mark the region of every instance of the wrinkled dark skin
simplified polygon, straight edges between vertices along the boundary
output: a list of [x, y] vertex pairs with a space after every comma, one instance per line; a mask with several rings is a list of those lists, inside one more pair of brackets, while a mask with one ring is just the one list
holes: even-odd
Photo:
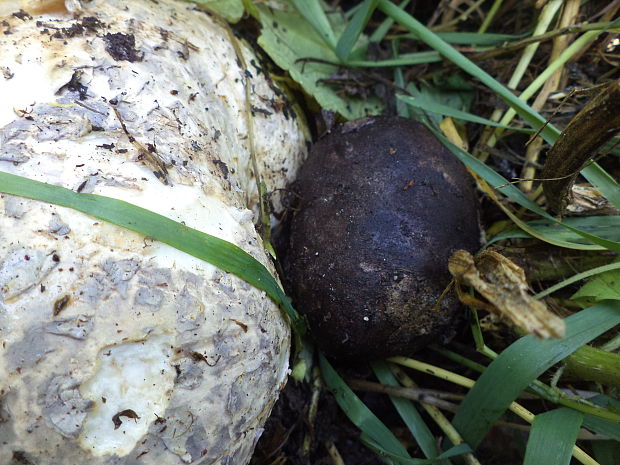
[[455, 333], [465, 314], [453, 291], [439, 299], [451, 280], [447, 267], [448, 258], [457, 248], [475, 252], [479, 246], [478, 206], [472, 181], [460, 162], [422, 125], [411, 120], [396, 117], [356, 120], [338, 128], [315, 144], [308, 160], [303, 167], [295, 189], [300, 199], [299, 209], [292, 220], [289, 248], [285, 255], [285, 268], [291, 280], [298, 309], [307, 316], [313, 334], [320, 347], [328, 354], [338, 359], [363, 361], [393, 355], [410, 354], [430, 343], [446, 343]]

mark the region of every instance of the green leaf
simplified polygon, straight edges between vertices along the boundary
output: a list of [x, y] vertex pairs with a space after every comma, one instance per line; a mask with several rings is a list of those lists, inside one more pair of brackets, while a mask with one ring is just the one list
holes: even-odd
[[34, 199], [70, 208], [136, 232], [169, 245], [233, 274], [243, 279], [254, 286], [266, 292], [274, 302], [284, 310], [290, 319], [295, 330], [300, 334], [305, 331], [303, 321], [291, 305], [290, 301], [268, 270], [259, 262], [240, 248], [226, 241], [191, 228], [156, 213], [120, 200], [92, 194], [81, 194], [65, 188], [48, 184], [7, 173], [0, 172], [0, 192]]
[[378, 8], [401, 25], [410, 30], [413, 34], [447, 59], [483, 83], [509, 104], [517, 113], [535, 129], [542, 128], [540, 135], [552, 144], [560, 134], [559, 130], [550, 124], [545, 124], [545, 119], [520, 99], [511, 91], [501, 84], [490, 75], [431, 31], [409, 14], [388, 0], [378, 0]]
[[616, 269], [599, 274], [594, 278], [589, 281], [576, 292], [571, 298], [574, 300], [584, 300], [590, 302], [599, 302], [603, 300], [620, 300], [620, 270]]
[[[391, 401], [412, 434], [414, 438], [427, 458], [435, 458], [437, 455], [437, 445], [434, 437], [422, 418], [411, 401], [400, 397], [393, 396], [389, 396]], [[390, 386], [400, 386], [400, 385], [385, 362], [372, 362], [371, 366], [376, 376], [382, 384]]]
[[376, 7], [376, 0], [364, 0], [364, 3], [360, 4], [352, 19], [347, 25], [338, 42], [336, 48], [336, 54], [341, 61], [346, 61], [349, 57], [352, 50], [369, 20]]
[[523, 465], [569, 465], [573, 449], [583, 418], [583, 414], [574, 410], [566, 408], [559, 408], [536, 416], [530, 432]]
[[475, 448], [479, 445], [491, 426], [526, 387], [546, 370], [572, 353], [580, 347], [620, 323], [620, 302], [605, 302], [582, 311], [566, 318], [566, 336], [560, 339], [541, 341], [529, 335], [521, 338], [504, 350], [488, 367], [465, 397], [452, 422], [468, 444]]
[[431, 465], [453, 457], [471, 452], [471, 448], [467, 445], [463, 443], [449, 449], [440, 455], [432, 459], [417, 459], [407, 458], [388, 451], [383, 448], [375, 441], [363, 432], [360, 436], [361, 441], [374, 451], [381, 457], [384, 457], [394, 459], [398, 463], [404, 465]]
[[514, 215], [510, 217], [519, 227], [531, 235], [537, 238], [555, 245], [567, 247], [583, 249], [592, 248], [600, 249], [601, 247], [618, 252], [620, 252], [620, 243], [602, 238], [588, 233], [572, 227], [566, 224], [550, 215], [502, 176], [486, 165], [459, 147], [449, 141], [442, 133], [438, 131], [432, 126], [427, 126], [444, 145], [466, 166], [476, 173], [488, 183], [507, 197], [521, 206], [534, 212], [555, 223], [560, 225], [589, 240], [593, 245], [582, 245], [576, 246], [571, 243], [555, 241], [547, 237], [539, 235], [535, 230], [529, 228], [528, 224], [524, 222]]
[[202, 6], [207, 9], [212, 11], [221, 16], [231, 23], [235, 23], [239, 21], [243, 15], [244, 11], [243, 0], [187, 0]]
[[[556, 284], [533, 296], [535, 299], [540, 299], [555, 292], [560, 289], [586, 278], [607, 272], [620, 269], [620, 262], [617, 262], [593, 268], [589, 270], [579, 273]], [[576, 299], [574, 295], [572, 299]]]
[[506, 34], [483, 33], [463, 32], [438, 32], [436, 36], [449, 43], [463, 45], [484, 45], [486, 46], [499, 45], [519, 40], [526, 37], [530, 34], [528, 33], [516, 35]]
[[345, 383], [322, 353], [319, 353], [319, 357], [321, 370], [325, 383], [333, 393], [339, 406], [352, 422], [381, 448], [388, 453], [407, 459], [411, 458], [406, 449], [394, 435], [366, 406]]
[[398, 95], [397, 98], [403, 101], [407, 104], [415, 108], [434, 113], [439, 115], [448, 116], [460, 120], [495, 127], [499, 127], [517, 132], [532, 134], [534, 131], [533, 129], [509, 127], [479, 116], [435, 102], [427, 102], [405, 95]]
[[[571, 227], [608, 240], [617, 242], [620, 241], [620, 216], [613, 216], [606, 216], [570, 217], [562, 219], [562, 223]], [[575, 248], [579, 248], [579, 245], [588, 245], [588, 248], [602, 249], [602, 247], [596, 246], [592, 246], [591, 242], [575, 232], [560, 225], [556, 221], [540, 220], [535, 220], [526, 223], [528, 227], [550, 240], [571, 245]], [[502, 232], [493, 237], [486, 245], [487, 247], [493, 243], [504, 239], [533, 237], [519, 228], [515, 227]]]
[[[506, 102], [511, 108], [515, 112], [535, 129], [541, 129], [540, 136], [550, 144], [554, 144], [560, 134], [559, 130], [551, 124], [545, 122], [543, 117], [509, 89], [497, 81], [489, 74], [451, 46], [405, 11], [388, 0], [378, 0], [378, 8], [401, 25], [408, 29], [418, 38], [464, 71], [480, 81]], [[611, 197], [620, 202], [620, 186], [611, 184], [609, 177], [605, 180], [601, 174], [605, 172], [596, 163], [583, 169], [581, 173], [587, 178], [592, 178], [591, 182], [608, 198]], [[620, 24], [620, 18], [617, 18], [603, 29], [596, 31], [589, 31], [583, 34], [584, 43], [593, 40], [604, 31]], [[542, 80], [545, 73], [541, 73], [537, 79]], [[610, 250], [620, 251], [620, 247], [612, 248]], [[551, 72], [550, 66], [544, 72]]]
[[[255, 10], [262, 27], [258, 42], [268, 55], [282, 68], [288, 71], [291, 77], [302, 86], [307, 93], [314, 97], [323, 108], [339, 113], [348, 120], [381, 113], [384, 105], [376, 98], [365, 99], [352, 96], [341, 95], [335, 86], [327, 82], [339, 69], [337, 64], [326, 64], [338, 62], [338, 57], [313, 28], [298, 12], [293, 10], [287, 11], [271, 9], [263, 4], [255, 4]], [[333, 22], [340, 21], [338, 29], [344, 28], [343, 20], [333, 17]], [[317, 60], [319, 61], [306, 61], [305, 59]]]
[[604, 196], [616, 209], [620, 209], [620, 187], [613, 177], [608, 174], [601, 166], [595, 163], [582, 170], [581, 174], [594, 186], [601, 192]]
[[[583, 422], [583, 426], [594, 432], [605, 436], [616, 441], [620, 441], [620, 424], [601, 418], [591, 415], [586, 415]], [[590, 402], [616, 412], [620, 414], [620, 401], [603, 395], [598, 395], [589, 399]]]
[[606, 440], [594, 440], [596, 441], [591, 441], [591, 443], [595, 458], [600, 465], [616, 465], [620, 463], [620, 443], [616, 441]]
[[314, 29], [326, 44], [333, 50], [335, 50], [336, 44], [336, 37], [329, 21], [319, 0], [290, 0], [297, 10], [303, 17]]
[[436, 51], [425, 51], [421, 52], [418, 52], [402, 54], [395, 58], [374, 61], [366, 60], [346, 60], [345, 65], [353, 67], [374, 67], [379, 68], [399, 66], [407, 66], [430, 63], [439, 62], [441, 61], [441, 57]]

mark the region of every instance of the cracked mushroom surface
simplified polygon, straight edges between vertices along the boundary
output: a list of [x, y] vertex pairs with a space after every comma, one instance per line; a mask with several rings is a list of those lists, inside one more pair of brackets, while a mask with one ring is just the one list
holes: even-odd
[[[64, 207], [2, 194], [0, 206], [0, 463], [30, 463], [35, 465], [246, 464], [288, 371], [289, 328], [276, 305], [261, 291], [238, 278], [164, 244]], [[302, 129], [283, 93], [270, 82], [250, 49], [238, 42], [244, 60], [238, 60], [230, 31], [192, 4], [168, 0], [127, 2], [119, 0], [9, 2], [0, 5], [0, 170], [86, 193], [98, 194], [125, 200], [236, 244], [274, 272], [253, 222], [258, 193], [251, 169], [248, 124], [252, 124], [257, 163], [269, 191], [284, 188], [296, 173], [307, 149]], [[251, 103], [245, 100], [246, 79], [251, 88]], [[276, 214], [282, 205], [273, 198]]]

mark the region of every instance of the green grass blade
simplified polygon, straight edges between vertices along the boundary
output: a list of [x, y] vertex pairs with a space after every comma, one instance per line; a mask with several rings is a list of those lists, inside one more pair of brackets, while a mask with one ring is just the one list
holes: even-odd
[[439, 62], [442, 60], [440, 54], [434, 51], [425, 51], [421, 52], [409, 53], [400, 55], [396, 58], [376, 61], [362, 60], [348, 60], [345, 64], [352, 67], [375, 67], [379, 68], [403, 66], [408, 66], [420, 64]]
[[319, 0], [291, 0], [298, 11], [315, 30], [328, 46], [335, 51], [337, 40], [331, 25], [325, 13]]
[[[562, 226], [589, 240], [593, 244], [600, 246], [613, 251], [620, 252], [620, 243], [602, 238], [588, 233], [572, 227], [551, 216], [516, 187], [510, 183], [502, 176], [486, 165], [459, 147], [452, 143], [440, 132], [433, 127], [429, 125], [429, 128], [435, 135], [460, 161], [507, 197], [521, 206], [530, 210], [557, 224]], [[555, 245], [561, 245], [552, 239], [539, 235], [536, 231], [529, 228], [527, 224], [518, 218], [513, 216], [511, 218], [520, 228], [535, 237]], [[567, 243], [562, 246], [570, 247], [570, 243]], [[584, 246], [574, 248], [584, 249]]]
[[[394, 406], [412, 434], [424, 454], [428, 458], [435, 458], [437, 455], [437, 445], [434, 437], [411, 401], [406, 399], [394, 396], [389, 396]], [[372, 362], [371, 366], [375, 375], [382, 384], [392, 386], [400, 386], [400, 385], [385, 362]]]
[[[379, 42], [384, 39], [387, 34], [394, 23], [393, 19], [388, 17], [383, 21], [379, 27], [374, 30], [370, 36], [369, 41], [372, 42]], [[399, 7], [404, 9], [409, 4], [411, 0], [404, 0], [400, 3]]]
[[478, 446], [491, 426], [526, 387], [546, 370], [575, 351], [580, 347], [620, 323], [620, 301], [610, 301], [588, 308], [565, 319], [566, 325], [566, 336], [560, 339], [541, 341], [531, 336], [526, 336], [518, 340], [502, 352], [488, 367], [465, 397], [454, 418], [453, 424], [467, 442], [474, 448]]
[[[388, 0], [378, 0], [378, 8], [397, 22], [407, 28], [417, 37], [443, 56], [480, 81], [504, 100], [509, 106], [535, 129], [542, 128], [540, 135], [547, 143], [554, 144], [561, 132], [551, 124], [545, 124], [544, 118], [507, 88], [431, 31], [406, 12]], [[591, 41], [607, 29], [617, 26], [620, 22], [619, 18], [610, 23], [608, 27], [598, 31], [589, 31], [584, 34], [584, 40]], [[584, 177], [594, 176], [596, 167], [590, 166], [583, 170]], [[600, 185], [593, 182], [594, 186], [598, 188], [607, 196], [606, 189], [611, 187], [608, 183]], [[619, 196], [620, 188], [612, 188], [613, 197]], [[548, 68], [538, 77], [538, 81], [543, 81], [543, 74], [552, 71]], [[580, 40], [576, 40], [573, 45], [577, 44]]]
[[[611, 241], [620, 241], [620, 216], [590, 216], [586, 217], [571, 217], [562, 219], [562, 223], [571, 227]], [[546, 220], [536, 220], [527, 222], [528, 226], [539, 234], [559, 242], [563, 242], [577, 246], [591, 243], [580, 235], [553, 222]], [[500, 233], [490, 239], [486, 246], [503, 239], [532, 237], [525, 233], [516, 226]]]
[[601, 167], [596, 162], [582, 170], [581, 174], [595, 187], [601, 192], [604, 196], [616, 209], [620, 209], [620, 187], [613, 177], [610, 175]]
[[364, 2], [359, 5], [359, 7], [341, 35], [336, 46], [336, 54], [341, 61], [345, 61], [349, 58], [351, 51], [358, 40], [363, 30], [366, 26], [372, 14], [376, 8], [377, 0], [364, 0]]
[[346, 415], [354, 424], [380, 447], [387, 452], [403, 458], [409, 459], [411, 458], [406, 449], [394, 435], [366, 406], [345, 383], [322, 353], [319, 353], [320, 368], [326, 385], [332, 390], [338, 404]]
[[411, 96], [403, 95], [397, 95], [397, 98], [403, 101], [409, 105], [423, 110], [450, 117], [460, 120], [495, 127], [499, 127], [508, 130], [530, 134], [534, 133], [533, 129], [510, 127], [470, 113], [445, 105], [435, 102], [429, 102], [427, 101], [421, 102]]
[[395, 460], [398, 463], [404, 465], [431, 465], [447, 459], [453, 457], [471, 452], [471, 448], [465, 444], [460, 444], [449, 449], [440, 455], [432, 459], [415, 459], [403, 457], [397, 454], [388, 451], [383, 448], [375, 441], [363, 432], [360, 436], [361, 441], [381, 457]]
[[243, 279], [254, 286], [266, 292], [274, 302], [284, 310], [289, 317], [295, 329], [300, 332], [304, 331], [303, 321], [292, 306], [288, 298], [266, 268], [250, 255], [237, 246], [226, 241], [191, 228], [156, 213], [117, 199], [91, 194], [81, 194], [65, 188], [44, 183], [0, 171], [0, 192], [29, 198], [70, 208], [139, 233], [169, 245], [214, 265]]
[[[526, 121], [535, 129], [541, 128], [545, 123], [545, 119], [485, 71], [475, 64], [406, 12], [388, 0], [378, 0], [378, 8], [397, 22], [408, 29], [416, 36], [447, 59], [455, 64], [469, 74], [483, 83], [509, 104]], [[549, 142], [553, 143], [561, 132], [551, 124], [547, 124], [539, 134]]]
[[485, 33], [460, 32], [437, 32], [436, 35], [445, 41], [452, 44], [465, 45], [491, 46], [504, 44], [526, 38], [531, 34], [529, 33], [515, 35], [509, 34]]
[[[586, 415], [583, 422], [583, 426], [594, 432], [605, 436], [616, 441], [620, 441], [620, 424], [601, 418], [591, 415]], [[587, 400], [595, 404], [616, 412], [620, 413], [620, 401], [603, 395], [599, 395]]]
[[620, 443], [615, 441], [607, 440], [597, 440], [591, 442], [591, 443], [595, 458], [600, 465], [618, 465], [620, 462]]
[[[533, 297], [537, 299], [540, 299], [549, 295], [569, 285], [592, 276], [611, 271], [620, 269], [620, 262], [610, 264], [597, 267], [577, 274], [558, 283], [535, 295]], [[577, 297], [573, 294], [573, 298]]]
[[573, 449], [584, 415], [574, 410], [566, 408], [560, 408], [536, 416], [530, 432], [523, 465], [569, 465]]

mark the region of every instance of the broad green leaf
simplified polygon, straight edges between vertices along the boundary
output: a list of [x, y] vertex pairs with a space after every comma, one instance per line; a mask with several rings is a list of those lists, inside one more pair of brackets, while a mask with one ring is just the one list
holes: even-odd
[[535, 419], [530, 432], [523, 465], [569, 465], [573, 449], [583, 418], [583, 414], [574, 410], [566, 408], [560, 408], [548, 412], [536, 415]]
[[571, 298], [574, 300], [584, 300], [590, 302], [598, 302], [604, 300], [620, 300], [620, 270], [616, 269], [599, 274], [594, 278], [589, 281], [576, 292]]
[[[325, 81], [339, 70], [338, 64], [326, 64], [325, 62], [338, 63], [338, 57], [313, 28], [296, 10], [285, 11], [272, 9], [263, 4], [255, 4], [255, 10], [262, 27], [258, 42], [268, 55], [282, 68], [288, 71], [291, 77], [302, 86], [307, 93], [314, 97], [323, 108], [339, 113], [348, 120], [381, 113], [383, 106], [377, 98], [364, 99], [360, 97], [348, 96], [338, 91], [337, 87]], [[344, 26], [344, 22], [335, 30], [339, 32]], [[306, 59], [323, 61], [305, 61]]]
[[341, 35], [336, 46], [336, 54], [341, 61], [345, 61], [349, 58], [351, 51], [358, 40], [376, 7], [376, 0], [364, 0], [364, 2], [359, 5], [359, 7]]
[[326, 385], [330, 388], [334, 395], [338, 404], [347, 416], [356, 426], [385, 451], [396, 456], [409, 459], [411, 458], [406, 449], [394, 435], [366, 406], [345, 383], [322, 353], [319, 353], [321, 372]]
[[239, 21], [243, 15], [244, 9], [243, 0], [186, 0], [200, 5], [207, 9], [217, 13], [231, 23], [235, 23]]
[[[437, 457], [437, 444], [435, 438], [410, 400], [394, 396], [389, 396], [394, 406], [412, 434], [414, 438], [427, 458], [433, 458]], [[382, 384], [392, 386], [401, 386], [398, 382], [385, 362], [372, 362], [371, 366], [376, 376]]]
[[281, 307], [289, 317], [295, 329], [300, 333], [304, 332], [304, 322], [292, 306], [289, 299], [269, 272], [262, 264], [240, 248], [226, 241], [191, 228], [156, 213], [117, 199], [91, 194], [77, 193], [69, 189], [40, 182], [0, 171], [0, 192], [29, 198], [67, 207], [147, 236], [176, 248], [237, 276], [267, 293], [273, 301]]
[[521, 338], [504, 350], [488, 367], [465, 397], [452, 422], [468, 444], [475, 448], [479, 445], [491, 426], [526, 387], [546, 370], [572, 353], [580, 347], [620, 323], [620, 302], [603, 302], [566, 318], [566, 336], [560, 339], [541, 341], [529, 335]]

